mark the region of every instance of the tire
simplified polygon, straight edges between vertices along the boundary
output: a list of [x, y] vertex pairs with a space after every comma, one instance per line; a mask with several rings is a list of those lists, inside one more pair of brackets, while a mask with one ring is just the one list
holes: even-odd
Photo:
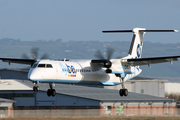
[[36, 88], [36, 91], [40, 91], [38, 90], [40, 89], [38, 85]]
[[128, 91], [129, 90], [125, 89], [123, 91], [124, 96], [128, 96]]
[[119, 92], [119, 94], [122, 98], [123, 94], [123, 89], [120, 89]]
[[36, 87], [34, 85], [33, 90], [34, 91], [36, 91]]
[[53, 94], [50, 94], [54, 97], [56, 94], [56, 93], [55, 89], [50, 90], [53, 91], [51, 93]]
[[51, 89], [48, 89], [47, 92], [47, 96], [49, 96], [50, 98], [51, 94]]

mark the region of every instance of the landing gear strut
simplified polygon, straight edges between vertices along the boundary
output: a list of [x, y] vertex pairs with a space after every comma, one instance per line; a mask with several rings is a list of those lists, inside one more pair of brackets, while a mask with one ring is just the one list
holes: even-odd
[[34, 83], [33, 91], [39, 91], [39, 86], [37, 86], [37, 81], [32, 82]]
[[47, 90], [47, 94], [49, 97], [52, 96], [54, 97], [56, 94], [56, 92], [54, 88], [53, 90], [52, 83], [49, 83], [50, 89]]

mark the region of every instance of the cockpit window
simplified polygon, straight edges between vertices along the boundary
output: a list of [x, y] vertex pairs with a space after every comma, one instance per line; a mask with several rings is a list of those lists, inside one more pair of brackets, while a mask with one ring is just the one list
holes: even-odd
[[45, 68], [45, 64], [39, 64], [38, 67], [41, 68]]
[[36, 64], [32, 65], [35, 66], [34, 69], [37, 65], [38, 68], [52, 68], [54, 67], [50, 64], [40, 64], [36, 65], [38, 64], [34, 65]]
[[47, 66], [45, 67], [49, 68], [53, 68], [51, 64], [47, 64]]
[[32, 68], [36, 68], [36, 67], [38, 64], [39, 63], [34, 63], [32, 67]]

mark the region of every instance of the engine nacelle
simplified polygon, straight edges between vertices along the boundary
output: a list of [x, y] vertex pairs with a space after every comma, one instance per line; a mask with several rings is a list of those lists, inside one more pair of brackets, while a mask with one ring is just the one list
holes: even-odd
[[112, 70], [110, 69], [106, 69], [106, 73], [112, 73]]

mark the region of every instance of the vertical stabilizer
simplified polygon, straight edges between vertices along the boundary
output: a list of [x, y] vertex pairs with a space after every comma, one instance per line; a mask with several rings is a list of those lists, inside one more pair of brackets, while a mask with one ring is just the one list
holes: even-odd
[[[144, 30], [146, 29], [140, 28], [134, 28], [133, 31], [134, 34], [132, 40], [131, 45], [129, 51], [129, 56], [131, 56], [133, 58], [141, 58], [142, 53], [143, 43], [144, 34], [145, 32], [142, 31]], [[143, 30], [141, 31], [139, 30]]]

